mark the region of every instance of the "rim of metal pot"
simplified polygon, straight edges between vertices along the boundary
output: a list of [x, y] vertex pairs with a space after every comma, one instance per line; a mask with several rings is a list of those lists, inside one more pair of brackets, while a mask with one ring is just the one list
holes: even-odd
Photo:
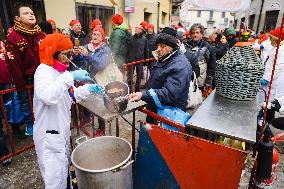
[[[75, 167], [83, 171], [94, 173], [100, 173], [110, 171], [118, 168], [122, 166], [128, 162], [131, 158], [133, 151], [131, 144], [126, 140], [122, 138], [118, 137], [110, 136], [100, 136], [102, 137], [97, 137], [89, 139], [83, 142], [76, 147], [73, 151], [71, 155], [71, 161]], [[130, 148], [130, 152], [126, 159], [124, 161], [117, 165], [110, 168], [97, 170], [86, 169], [80, 166], [76, 163], [74, 161], [73, 156], [74, 158], [74, 153], [77, 149], [78, 148], [85, 143], [95, 140], [99, 140], [101, 138], [114, 138], [122, 140], [126, 142]]]
[[[125, 84], [127, 87], [127, 94], [124, 96], [122, 96], [123, 98], [129, 95], [130, 90], [128, 84], [122, 81], [112, 81], [106, 84], [107, 85], [115, 82], [119, 82]], [[108, 96], [105, 92], [105, 96], [109, 99], [111, 98], [109, 97]]]

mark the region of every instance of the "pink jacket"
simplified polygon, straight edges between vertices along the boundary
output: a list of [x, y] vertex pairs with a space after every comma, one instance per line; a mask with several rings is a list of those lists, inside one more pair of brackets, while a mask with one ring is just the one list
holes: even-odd
[[0, 43], [0, 84], [10, 84], [12, 81], [9, 73], [7, 68], [8, 58], [9, 53], [6, 52], [5, 45], [1, 40]]

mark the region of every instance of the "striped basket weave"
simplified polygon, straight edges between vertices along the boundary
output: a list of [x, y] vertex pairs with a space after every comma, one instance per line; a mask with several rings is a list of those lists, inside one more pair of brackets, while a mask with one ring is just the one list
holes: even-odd
[[257, 94], [258, 88], [264, 71], [264, 67], [257, 56], [254, 50], [251, 46], [240, 47], [236, 47], [236, 46], [229, 50], [217, 63], [216, 68], [216, 92], [222, 96], [230, 99], [237, 100], [250, 100], [255, 98]]

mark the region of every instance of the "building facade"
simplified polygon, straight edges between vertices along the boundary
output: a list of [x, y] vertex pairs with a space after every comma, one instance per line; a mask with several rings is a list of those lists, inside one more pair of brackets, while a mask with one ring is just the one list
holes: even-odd
[[[157, 30], [159, 24], [169, 25], [169, 21], [171, 10], [171, 0], [56, 0], [26, 0], [22, 1], [18, 0], [0, 0], [1, 5], [0, 10], [1, 17], [0, 22], [0, 30], [6, 30], [13, 25], [13, 17], [12, 10], [15, 9], [16, 5], [21, 3], [26, 2], [32, 5], [38, 21], [40, 22], [47, 19], [53, 19], [59, 28], [68, 28], [71, 20], [76, 19], [80, 20], [84, 31], [89, 31], [92, 19], [100, 19], [105, 30], [108, 35], [112, 32], [111, 18], [114, 13], [121, 13], [124, 17], [125, 23], [131, 25], [134, 32], [134, 27], [138, 25], [141, 21], [145, 20], [153, 24]], [[125, 11], [127, 6], [129, 12]]]
[[185, 26], [189, 27], [195, 23], [199, 23], [203, 25], [205, 27], [209, 29], [211, 29], [215, 27], [221, 29], [231, 27], [233, 24], [234, 19], [233, 15], [229, 12], [223, 12], [207, 10], [201, 7], [193, 6], [190, 0], [186, 0], [181, 4], [180, 15], [180, 19]]
[[235, 20], [236, 25], [237, 27], [235, 28], [240, 28], [242, 22], [246, 26], [252, 28], [258, 33], [261, 31], [268, 32], [275, 28], [276, 26], [280, 26], [282, 18], [282, 16], [284, 12], [284, 0], [252, 0], [250, 8], [249, 11], [236, 13]]

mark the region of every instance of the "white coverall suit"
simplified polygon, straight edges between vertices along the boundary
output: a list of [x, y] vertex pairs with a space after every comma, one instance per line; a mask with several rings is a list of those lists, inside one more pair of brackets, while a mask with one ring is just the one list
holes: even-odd
[[[272, 85], [270, 97], [269, 102], [271, 102], [275, 99], [276, 99], [280, 98], [284, 96], [284, 44], [283, 44], [281, 45], [280, 46], [278, 52], [277, 60], [275, 68], [274, 77]], [[271, 57], [267, 63], [265, 67], [265, 71], [263, 77], [264, 80], [270, 81], [273, 67], [274, 59], [276, 52], [276, 48], [275, 48], [271, 51], [270, 55]], [[268, 87], [266, 87], [266, 90], [268, 94]]]
[[[267, 58], [271, 58], [274, 59], [274, 57], [270, 57], [271, 53], [272, 49], [273, 51], [273, 45], [272, 47], [271, 42], [269, 38], [268, 39], [264, 41], [260, 44], [257, 43], [253, 44], [254, 49], [256, 50], [260, 50], [261, 52], [260, 58], [262, 63], [265, 64], [265, 63], [267, 59], [267, 63], [268, 62]], [[262, 45], [262, 49], [261, 47]]]
[[[33, 107], [35, 119], [33, 134], [34, 143], [40, 169], [45, 185], [45, 189], [66, 189], [67, 185], [67, 181], [70, 159], [70, 137], [71, 133], [70, 129], [71, 117], [71, 110], [72, 99], [68, 92], [69, 88], [74, 85], [73, 77], [70, 72], [66, 71], [64, 73], [60, 73], [50, 66], [44, 64], [40, 64], [35, 72], [34, 81], [34, 92]], [[90, 93], [87, 85], [77, 88], [73, 87], [74, 91], [74, 96], [77, 102], [86, 98]]]

